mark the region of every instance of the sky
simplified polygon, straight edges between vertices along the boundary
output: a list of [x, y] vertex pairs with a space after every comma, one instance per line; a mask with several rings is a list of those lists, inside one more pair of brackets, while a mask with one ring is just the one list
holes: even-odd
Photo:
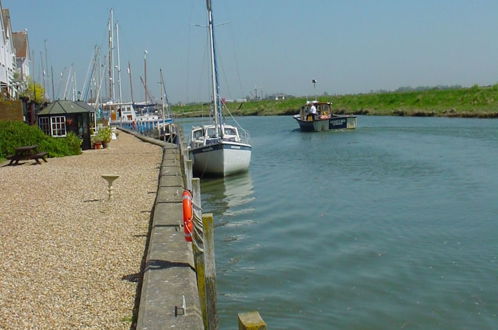
[[[498, 1], [494, 0], [212, 0], [222, 96], [231, 99], [280, 93], [302, 96], [325, 93], [332, 94], [362, 93], [379, 90], [392, 90], [406, 86], [460, 85], [465, 86], [495, 84], [498, 80]], [[2, 0], [3, 7], [10, 9], [13, 31], [28, 30], [31, 50], [34, 54], [35, 79], [39, 81], [41, 57], [47, 45], [48, 66], [53, 67], [55, 94], [62, 95], [66, 79], [59, 76], [73, 65], [76, 73], [77, 89], [81, 91], [96, 45], [102, 47], [102, 52], [107, 54], [107, 26], [109, 11], [113, 7], [115, 21], [119, 24], [121, 79], [124, 100], [130, 100], [130, 87], [127, 65], [131, 63], [134, 100], [144, 100], [144, 89], [139, 77], [144, 75], [144, 51], [147, 50], [147, 83], [150, 93], [156, 100], [160, 99], [160, 68], [163, 72], [168, 97], [171, 103], [209, 101], [209, 68], [205, 0]], [[319, 81], [316, 85], [311, 84], [312, 79]]]

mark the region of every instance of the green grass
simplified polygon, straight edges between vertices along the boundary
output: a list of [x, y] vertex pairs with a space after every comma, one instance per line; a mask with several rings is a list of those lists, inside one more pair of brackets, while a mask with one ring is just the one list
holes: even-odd
[[[482, 87], [476, 85], [470, 88], [432, 89], [420, 91], [392, 92], [331, 96], [321, 96], [316, 99], [322, 101], [329, 101], [333, 103], [334, 113], [364, 114], [375, 115], [418, 116], [476, 117], [491, 118], [498, 117], [498, 85]], [[245, 116], [250, 115], [288, 115], [297, 113], [306, 100], [303, 96], [279, 101], [267, 100], [228, 104], [228, 108], [233, 115]], [[185, 106], [174, 106], [173, 111], [177, 117], [209, 116], [209, 105], [193, 104]]]
[[19, 121], [0, 121], [0, 160], [8, 156], [13, 154], [16, 147], [31, 145], [38, 145], [38, 151], [48, 152], [49, 157], [58, 157], [81, 154], [81, 141], [75, 134], [69, 133], [65, 138], [55, 138], [45, 135], [37, 126], [31, 126]]
[[133, 323], [135, 321], [135, 317], [133, 316], [126, 316], [122, 318], [121, 321], [122, 322], [129, 323]]

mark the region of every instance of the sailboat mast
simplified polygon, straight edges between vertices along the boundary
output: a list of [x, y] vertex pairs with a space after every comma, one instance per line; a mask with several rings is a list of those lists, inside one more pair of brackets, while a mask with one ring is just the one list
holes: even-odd
[[147, 87], [147, 57], [148, 51], [146, 50], [144, 50], [144, 79], [145, 77], [144, 84], [144, 96], [145, 104], [146, 106], [148, 102], [147, 95], [148, 94]]
[[113, 10], [111, 7], [110, 11], [109, 28], [108, 30], [109, 34], [109, 53], [108, 58], [109, 64], [108, 68], [109, 82], [109, 95], [110, 101], [113, 101], [114, 97], [114, 83], [113, 54], [113, 37], [114, 37], [113, 33], [114, 29], [113, 24]]
[[116, 29], [117, 49], [117, 61], [118, 81], [118, 85], [119, 99], [118, 97], [119, 103], [122, 103], [122, 96], [121, 77], [121, 72], [120, 53], [119, 34], [119, 24], [116, 23]]
[[130, 91], [132, 104], [134, 104], [133, 89], [132, 79], [131, 66], [129, 61], [128, 63], [128, 71], [130, 87]]
[[166, 92], [165, 83], [162, 71], [162, 69], [160, 69], [160, 76], [162, 88], [163, 104], [164, 102], [163, 109], [164, 107], [166, 108], [167, 116], [171, 118], [171, 114], [169, 108], [169, 102], [168, 97]]
[[165, 103], [164, 86], [164, 81], [161, 67], [160, 70], [160, 74], [161, 92], [161, 96], [162, 106], [161, 110], [163, 120], [165, 117], [164, 109], [165, 107]]
[[210, 50], [211, 66], [212, 88], [212, 99], [213, 103], [216, 132], [216, 137], [223, 137], [223, 133], [220, 127], [221, 123], [221, 110], [219, 96], [218, 76], [217, 75], [216, 59], [214, 35], [214, 27], [211, 0], [206, 0], [207, 9], [208, 13], [208, 22], [209, 38]]

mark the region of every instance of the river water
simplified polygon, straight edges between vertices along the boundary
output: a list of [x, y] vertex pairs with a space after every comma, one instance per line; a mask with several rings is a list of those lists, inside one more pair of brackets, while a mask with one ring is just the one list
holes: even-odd
[[215, 238], [219, 319], [221, 329], [237, 329], [237, 312], [258, 310], [271, 329], [498, 329], [498, 120], [360, 116], [356, 131], [305, 133], [296, 130], [298, 124], [290, 117], [246, 117], [237, 119], [251, 134], [253, 147], [252, 162], [249, 173], [223, 179], [202, 179], [201, 186], [204, 212], [214, 212], [216, 225]]

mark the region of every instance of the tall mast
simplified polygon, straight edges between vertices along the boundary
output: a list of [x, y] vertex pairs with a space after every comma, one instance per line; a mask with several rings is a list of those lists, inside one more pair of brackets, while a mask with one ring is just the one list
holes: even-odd
[[45, 66], [44, 73], [47, 77], [47, 80], [44, 79], [44, 83], [46, 87], [46, 93], [48, 99], [49, 97], [49, 91], [48, 93], [49, 88], [47, 88], [49, 84], [49, 80], [48, 82], [50, 72], [49, 74], [48, 60], [47, 41], [47, 39], [44, 40], [45, 59]]
[[55, 94], [54, 81], [53, 70], [53, 66], [51, 66], [51, 77], [52, 93], [52, 100], [55, 101]]
[[72, 81], [73, 85], [73, 89], [72, 94], [73, 94], [72, 99], [74, 101], [79, 101], [79, 97], [78, 99], [77, 94], [76, 77], [76, 71], [73, 71]]
[[133, 89], [132, 79], [131, 66], [129, 61], [128, 63], [128, 70], [130, 86], [130, 91], [132, 104], [134, 104]]
[[48, 99], [48, 86], [46, 80], [46, 69], [44, 65], [44, 60], [42, 51], [40, 51], [40, 69], [42, 84], [44, 89], [44, 93], [43, 97], [46, 99]]
[[36, 103], [36, 84], [35, 71], [36, 67], [35, 62], [35, 52], [33, 49], [31, 52], [32, 63], [31, 61], [32, 67], [32, 82], [34, 102]]
[[162, 106], [162, 110], [163, 118], [165, 118], [165, 114], [164, 112], [166, 106], [168, 118], [170, 116], [169, 111], [169, 103], [166, 92], [162, 69], [160, 69], [160, 81], [162, 89], [161, 94]]
[[119, 34], [119, 26], [117, 22], [116, 24], [116, 30], [117, 50], [117, 61], [118, 81], [118, 90], [119, 94], [118, 97], [119, 103], [122, 103], [122, 95], [121, 78], [121, 74], [120, 57], [120, 53]]
[[110, 12], [110, 18], [108, 26], [109, 38], [109, 50], [108, 59], [109, 63], [108, 67], [109, 83], [109, 97], [111, 101], [113, 100], [114, 96], [114, 77], [113, 56], [113, 10], [111, 7]]
[[215, 48], [214, 31], [214, 27], [211, 0], [206, 0], [207, 9], [208, 13], [208, 22], [209, 38], [210, 50], [211, 66], [212, 88], [212, 98], [213, 104], [216, 133], [216, 137], [223, 137], [223, 133], [220, 127], [222, 122], [221, 117], [221, 106], [219, 96], [219, 89], [217, 71], [217, 66]]
[[69, 84], [71, 80], [71, 77], [73, 68], [73, 64], [72, 64], [69, 70], [68, 77], [67, 75], [66, 82], [63, 95], [63, 99], [65, 100], [67, 99], [66, 96], [67, 91]]
[[144, 95], [145, 105], [147, 105], [147, 70], [147, 66], [146, 59], [148, 52], [147, 50], [144, 50]]

